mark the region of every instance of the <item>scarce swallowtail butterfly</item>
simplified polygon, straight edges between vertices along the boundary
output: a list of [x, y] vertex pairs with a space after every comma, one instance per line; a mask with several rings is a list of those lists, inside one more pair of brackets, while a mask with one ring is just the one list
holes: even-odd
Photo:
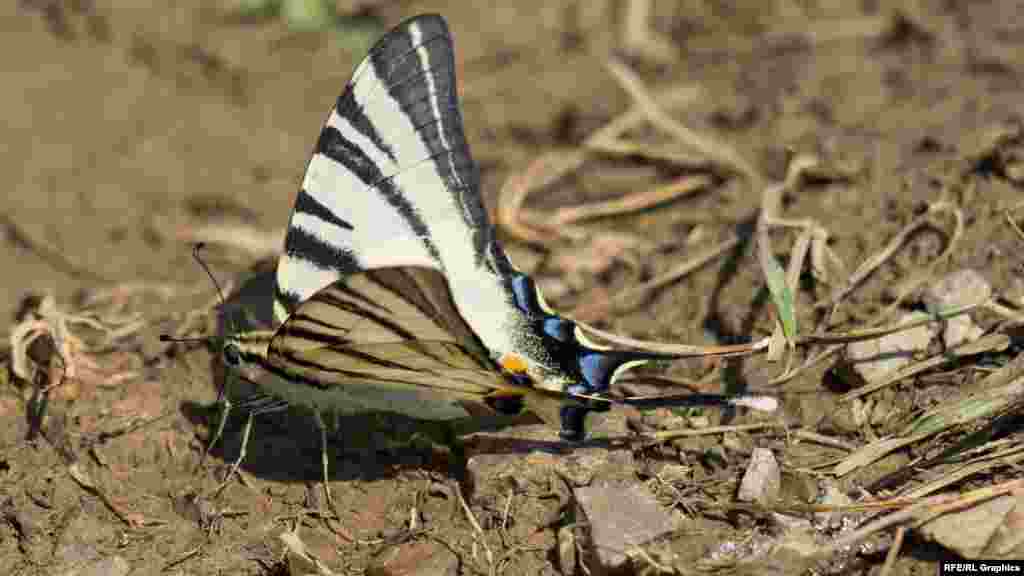
[[[497, 240], [482, 203], [478, 172], [467, 145], [456, 89], [452, 38], [443, 17], [425, 14], [403, 22], [379, 40], [359, 66], [329, 114], [309, 162], [290, 219], [283, 252], [277, 266], [274, 298], [275, 330], [228, 336], [223, 353], [228, 365], [256, 364], [274, 376], [259, 382], [268, 395], [264, 407], [270, 409], [294, 403], [321, 412], [383, 411], [436, 419], [530, 411], [559, 428], [566, 439], [582, 439], [586, 413], [607, 410], [614, 402], [668, 405], [670, 398], [614, 399], [609, 394], [613, 382], [626, 368], [664, 357], [644, 352], [613, 350], [591, 343], [573, 322], [551, 312], [530, 278], [514, 269]], [[730, 403], [727, 396], [698, 403]]]

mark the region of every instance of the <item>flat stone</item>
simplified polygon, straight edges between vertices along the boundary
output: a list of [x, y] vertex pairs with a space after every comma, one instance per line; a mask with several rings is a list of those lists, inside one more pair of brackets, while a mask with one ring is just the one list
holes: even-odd
[[1019, 511], [1024, 505], [1024, 496], [1004, 495], [963, 510], [954, 512], [940, 516], [922, 525], [919, 529], [921, 535], [951, 550], [966, 559], [988, 558], [995, 559], [1020, 558], [1024, 548], [1017, 526]]
[[[993, 291], [991, 286], [983, 276], [973, 269], [962, 269], [945, 276], [926, 288], [922, 296], [922, 301], [928, 310], [934, 313], [943, 309], [962, 306], [985, 301], [991, 298]], [[967, 313], [946, 320], [943, 332], [943, 340], [947, 348], [976, 340], [984, 334], [984, 330], [977, 326]]]
[[948, 274], [926, 288], [922, 296], [922, 302], [931, 312], [945, 307], [960, 306], [983, 302], [991, 298], [993, 292], [990, 284], [983, 276], [976, 271], [968, 268], [956, 271]]
[[[915, 355], [926, 351], [934, 335], [935, 327], [930, 325], [922, 325], [917, 327], [897, 332], [878, 338], [850, 343], [845, 347], [843, 357], [838, 367], [838, 372], [850, 386], [855, 388], [871, 383], [880, 381], [911, 363]], [[896, 323], [908, 322], [922, 318], [924, 314], [917, 312], [903, 315]]]
[[948, 348], [952, 348], [961, 344], [976, 341], [984, 335], [985, 331], [972, 320], [969, 316], [965, 314], [949, 319], [945, 324], [942, 336], [944, 344]]
[[470, 482], [477, 491], [487, 491], [489, 486], [508, 481], [519, 485], [548, 483], [554, 473], [575, 487], [587, 485], [599, 477], [607, 480], [627, 477], [634, 468], [633, 452], [627, 447], [611, 447], [607, 439], [627, 436], [626, 417], [622, 411], [589, 416], [587, 420], [588, 439], [580, 444], [561, 440], [556, 429], [543, 424], [518, 426], [492, 432], [480, 432], [464, 437], [464, 443], [468, 457], [467, 470]]
[[742, 479], [737, 497], [740, 501], [749, 502], [756, 502], [767, 505], [773, 503], [778, 500], [781, 487], [781, 473], [777, 462], [772, 451], [764, 448], [755, 448], [752, 452], [750, 461]]
[[579, 508], [589, 527], [588, 558], [592, 573], [599, 575], [618, 574], [630, 569], [630, 554], [632, 550], [678, 529], [679, 519], [661, 506], [647, 490], [635, 483], [616, 482], [612, 483], [600, 483], [575, 489], [574, 494]]

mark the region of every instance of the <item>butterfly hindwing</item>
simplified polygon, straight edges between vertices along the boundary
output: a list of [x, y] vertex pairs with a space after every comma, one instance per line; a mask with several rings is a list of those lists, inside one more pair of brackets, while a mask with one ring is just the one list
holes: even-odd
[[396, 266], [412, 266], [442, 269], [446, 260], [478, 261], [487, 246], [489, 227], [479, 196], [479, 177], [466, 142], [456, 90], [453, 44], [446, 24], [439, 15], [425, 15], [408, 20], [383, 37], [360, 64], [326, 120], [310, 160], [290, 220], [283, 254], [278, 264], [274, 314], [280, 323], [303, 301], [344, 276], [363, 270]]
[[[451, 302], [443, 275], [435, 269], [419, 267], [394, 267], [356, 272], [328, 286], [301, 303], [272, 337], [266, 356], [268, 365], [285, 381], [291, 382], [291, 390], [278, 393], [330, 399], [316, 408], [343, 412], [372, 410], [393, 412], [444, 420], [467, 416], [467, 406], [494, 412], [496, 398], [516, 397], [528, 392], [509, 384], [489, 359], [487, 353]], [[298, 390], [309, 386], [326, 394], [303, 395]]]

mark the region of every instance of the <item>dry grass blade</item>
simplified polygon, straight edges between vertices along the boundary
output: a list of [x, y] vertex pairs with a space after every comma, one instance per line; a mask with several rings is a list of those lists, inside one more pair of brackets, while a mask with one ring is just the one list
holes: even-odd
[[1019, 403], [1024, 396], [1024, 376], [1002, 387], [975, 394], [951, 403], [947, 403], [928, 411], [919, 417], [901, 433], [903, 434], [934, 434], [950, 428], [1001, 413], [1010, 406]]
[[865, 539], [871, 535], [891, 527], [909, 524], [916, 527], [944, 514], [964, 510], [993, 498], [1024, 489], [1024, 480], [1013, 480], [999, 485], [982, 488], [963, 494], [941, 495], [931, 497], [913, 504], [903, 509], [873, 521], [852, 532], [841, 536], [817, 552], [818, 557], [826, 558]]
[[730, 147], [707, 138], [691, 130], [674, 119], [662, 110], [638, 76], [624, 63], [612, 57], [605, 65], [613, 77], [630, 96], [647, 117], [651, 124], [675, 139], [705, 156], [725, 171], [743, 176], [753, 183], [761, 180], [757, 171]]
[[930, 498], [924, 502], [935, 501], [935, 506], [927, 511], [927, 515], [922, 514], [917, 519], [918, 524], [926, 522], [940, 515], [967, 508], [974, 505], [999, 496], [1010, 494], [1024, 490], [1024, 479], [1016, 479], [1007, 482], [970, 491], [951, 498], [945, 495]]
[[797, 343], [801, 345], [822, 344], [842, 344], [878, 338], [891, 334], [947, 319], [967, 313], [985, 304], [986, 303], [972, 303], [944, 310], [915, 319], [888, 326], [880, 326], [862, 329], [818, 334], [805, 334], [797, 338]]
[[936, 265], [944, 261], [953, 251], [963, 233], [964, 222], [961, 209], [942, 201], [931, 206], [928, 211], [905, 226], [885, 247], [862, 263], [843, 286], [839, 287], [825, 300], [816, 304], [816, 308], [834, 307], [880, 266], [894, 255], [896, 251], [903, 247], [914, 232], [928, 225], [934, 225], [933, 218], [941, 212], [949, 212], [954, 216], [956, 223], [954, 231], [943, 253], [931, 262], [926, 270], [929, 274], [919, 276], [912, 286], [907, 286], [883, 314], [878, 315], [884, 319], [908, 295], [918, 286], [930, 280], [930, 273]]
[[[604, 150], [605, 146], [619, 141], [624, 133], [635, 128], [648, 121], [649, 115], [640, 105], [634, 106], [596, 131], [585, 141], [584, 146], [598, 150]], [[671, 109], [684, 106], [696, 100], [702, 92], [698, 87], [688, 84], [668, 88], [654, 95], [653, 99], [657, 105], [664, 109]]]
[[855, 470], [868, 465], [899, 449], [913, 444], [932, 435], [928, 433], [914, 436], [890, 438], [876, 441], [862, 447], [852, 454], [843, 459], [833, 470], [834, 475], [841, 477]]
[[898, 310], [906, 298], [915, 293], [917, 288], [933, 281], [937, 267], [948, 260], [955, 250], [963, 236], [965, 225], [964, 213], [959, 207], [947, 202], [937, 202], [929, 207], [928, 214], [933, 217], [944, 212], [951, 214], [954, 219], [954, 230], [943, 252], [935, 258], [909, 282], [904, 283], [893, 301], [879, 315], [880, 322]]
[[1008, 321], [1011, 326], [1024, 324], [1024, 314], [1022, 314], [1013, 309], [1003, 305], [993, 300], [986, 303], [985, 308]]
[[[589, 150], [620, 156], [639, 156], [695, 169], [708, 167], [709, 162], [694, 154], [675, 150], [652, 147], [650, 143], [625, 140], [624, 133], [637, 127], [648, 121], [648, 115], [640, 106], [634, 105], [631, 109], [617, 117], [595, 132], [582, 145]], [[692, 85], [683, 85], [669, 88], [653, 96], [654, 101], [664, 110], [670, 110], [693, 102], [702, 92]]]
[[[842, 476], [856, 469], [867, 465], [897, 450], [954, 427], [964, 425], [985, 417], [1001, 412], [1024, 395], [1024, 377], [1018, 377], [1006, 385], [972, 396], [951, 404], [946, 404], [921, 416], [897, 437], [881, 440], [867, 445], [848, 457], [833, 470], [836, 475]], [[996, 373], [986, 379], [1001, 379], [1004, 375]], [[984, 381], [980, 387], [986, 387]]]
[[845, 535], [843, 544], [831, 545], [820, 554], [824, 557], [867, 537], [871, 534], [891, 526], [913, 523], [918, 526], [931, 520], [940, 515], [959, 510], [964, 510], [976, 504], [1018, 491], [1022, 481], [1012, 480], [1002, 484], [983, 488], [961, 495], [947, 494], [924, 498], [903, 496], [896, 498], [880, 499], [845, 505], [792, 505], [774, 508], [778, 513], [803, 514], [825, 512], [836, 512], [859, 513], [895, 510], [895, 513], [867, 524], [857, 531]]
[[960, 345], [944, 354], [940, 354], [911, 364], [893, 373], [882, 380], [868, 384], [839, 396], [836, 400], [837, 403], [845, 402], [861, 397], [897, 383], [912, 376], [957, 360], [966, 356], [1002, 351], [1008, 348], [1010, 340], [1006, 334], [996, 334], [988, 335], [976, 341]]
[[684, 167], [692, 169], [706, 169], [710, 167], [710, 162], [697, 155], [660, 147], [644, 142], [616, 139], [587, 145], [589, 149], [610, 155], [627, 157], [632, 156]]
[[284, 531], [279, 537], [284, 545], [285, 549], [284, 553], [285, 561], [290, 573], [296, 575], [300, 574], [310, 576], [336, 576], [337, 574], [331, 570], [309, 550], [296, 531]]
[[[990, 303], [975, 303], [940, 311], [930, 316], [893, 325], [839, 332], [801, 335], [796, 338], [795, 346], [809, 346], [819, 344], [828, 344], [827, 348], [804, 361], [801, 365], [778, 376], [769, 381], [769, 385], [777, 385], [786, 382], [804, 371], [825, 360], [842, 349], [844, 344], [859, 341], [870, 340], [966, 313], [980, 306], [990, 307]], [[955, 355], [961, 356], [981, 353], [985, 351], [1004, 349], [1008, 342], [1008, 337], [1004, 334], [995, 333], [974, 343], [969, 343], [950, 351]], [[914, 368], [911, 373], [900, 373], [882, 383], [875, 383], [855, 390], [839, 398], [840, 401], [869, 393], [884, 387], [921, 370]], [[922, 369], [943, 364], [939, 362], [918, 368]], [[934, 358], [924, 362], [935, 362]]]
[[1024, 241], [1024, 233], [1019, 226], [1013, 217], [1013, 213], [1024, 206], [1024, 201], [1004, 211], [1004, 215], [1008, 223], [1021, 241]]
[[849, 443], [833, 437], [825, 435], [805, 429], [789, 430], [790, 436], [825, 446], [839, 449], [848, 452], [856, 451], [856, 447]]
[[500, 191], [494, 220], [519, 240], [530, 243], [543, 244], [561, 237], [579, 241], [592, 236], [586, 230], [572, 225], [579, 221], [643, 210], [689, 195], [710, 185], [713, 180], [705, 176], [691, 176], [652, 190], [634, 194], [615, 200], [559, 209], [552, 217], [525, 208], [526, 199], [531, 192], [542, 189], [567, 174], [579, 168], [584, 160], [583, 154], [578, 152], [565, 153], [553, 152], [535, 159], [523, 173], [511, 176], [505, 183]]
[[559, 208], [552, 219], [559, 225], [570, 224], [584, 220], [616, 215], [643, 210], [684, 197], [711, 185], [713, 181], [709, 176], [698, 175], [681, 178], [669, 184], [647, 191], [633, 194], [617, 199], [578, 206]]
[[104, 490], [96, 484], [85, 470], [77, 463], [70, 463], [67, 468], [68, 473], [80, 487], [98, 497], [109, 510], [130, 528], [140, 528], [144, 526], [161, 525], [164, 521], [149, 521], [140, 514], [123, 510], [121, 506], [114, 502]]
[[937, 492], [947, 487], [961, 482], [966, 479], [999, 467], [1004, 467], [1012, 469], [1020, 467], [1024, 462], [1024, 456], [1020, 447], [1014, 446], [999, 453], [985, 456], [983, 461], [978, 461], [967, 463], [957, 469], [948, 472], [907, 492], [904, 496], [908, 498], [918, 498]]
[[551, 152], [535, 159], [523, 173], [512, 175], [505, 183], [499, 193], [494, 221], [505, 228], [510, 234], [520, 241], [537, 244], [545, 244], [559, 237], [559, 232], [556, 226], [551, 226], [546, 218], [527, 212], [524, 206], [527, 197], [532, 191], [544, 188], [563, 176], [577, 169], [584, 162], [584, 154], [580, 152], [573, 152], [567, 155], [557, 152]]
[[461, 508], [469, 521], [475, 533], [477, 539], [484, 549], [491, 576], [495, 573], [495, 561], [493, 552], [487, 542], [485, 533], [469, 506], [464, 497], [460, 486], [456, 482], [455, 487], [455, 492]]
[[640, 340], [619, 335], [599, 329], [581, 321], [576, 322], [585, 332], [604, 340], [611, 344], [656, 353], [676, 356], [680, 358], [687, 357], [723, 357], [748, 355], [765, 350], [768, 345], [768, 338], [754, 342], [743, 344], [719, 346], [697, 346], [681, 344], [674, 344]]
[[[774, 377], [766, 383], [770, 386], [777, 386], [786, 382], [794, 378], [798, 375], [826, 360], [843, 348], [842, 345], [832, 345], [820, 351], [806, 359], [800, 364], [794, 367], [791, 367], [779, 375]], [[797, 345], [801, 345], [798, 340]]]
[[662, 64], [671, 64], [676, 60], [678, 49], [670, 37], [666, 37], [652, 27], [652, 0], [631, 0], [626, 3], [622, 34], [623, 49], [632, 55]]
[[879, 576], [890, 576], [890, 575], [902, 549], [907, 529], [901, 526], [896, 531], [892, 545], [887, 553], [885, 561], [880, 572]]
[[779, 422], [760, 422], [746, 425], [714, 426], [700, 429], [670, 430], [645, 434], [641, 435], [639, 439], [655, 442], [662, 442], [678, 438], [687, 437], [692, 437], [746, 431], [757, 430], [767, 428], [783, 428], [786, 424]]

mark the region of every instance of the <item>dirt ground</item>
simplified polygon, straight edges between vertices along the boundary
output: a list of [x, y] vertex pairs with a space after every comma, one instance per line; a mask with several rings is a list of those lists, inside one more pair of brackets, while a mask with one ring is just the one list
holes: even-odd
[[[239, 19], [225, 0], [162, 2], [20, 0], [0, 7], [3, 130], [3, 224], [8, 233], [0, 257], [0, 315], [11, 328], [28, 295], [53, 295], [59, 308], [74, 311], [93, 301], [144, 323], [99, 355], [102, 374], [129, 373], [127, 378], [89, 378], [51, 393], [45, 437], [29, 441], [28, 388], [4, 377], [0, 404], [0, 574], [63, 574], [80, 563], [119, 557], [134, 574], [288, 574], [277, 535], [301, 522], [303, 541], [336, 573], [412, 574], [400, 566], [438, 564], [459, 574], [560, 574], [557, 531], [566, 521], [566, 489], [550, 470], [519, 469], [519, 482], [490, 475], [502, 465], [480, 465], [468, 503], [483, 529], [485, 546], [457, 502], [449, 459], [413, 440], [409, 424], [372, 417], [339, 423], [344, 435], [331, 449], [332, 487], [349, 541], [318, 519], [319, 446], [313, 420], [289, 412], [260, 418], [242, 474], [217, 500], [189, 499], [210, 490], [238, 451], [241, 421], [234, 419], [206, 469], [196, 470], [209, 429], [217, 361], [204, 347], [171, 347], [156, 340], [162, 332], [201, 334], [216, 296], [208, 278], [192, 259], [188, 232], [211, 222], [233, 222], [272, 233], [285, 225], [309, 153], [326, 111], [373, 39], [408, 15], [436, 11], [446, 16], [455, 38], [467, 135], [481, 169], [485, 200], [493, 207], [503, 183], [546, 152], [572, 150], [633, 103], [605, 66], [607, 51], [620, 49], [623, 3], [611, 0], [603, 13], [583, 2], [382, 2], [366, 17], [333, 31], [295, 32], [276, 19]], [[814, 153], [825, 168], [782, 198], [781, 217], [814, 220], [830, 233], [829, 245], [850, 272], [938, 201], [956, 204], [965, 218], [953, 252], [934, 272], [977, 269], [1007, 303], [1022, 303], [1021, 241], [1004, 216], [1020, 199], [1013, 154], [994, 152], [993, 141], [1013, 140], [1024, 109], [1024, 2], [791, 2], [686, 2], [655, 4], [656, 30], [673, 42], [673, 59], [624, 58], [654, 92], [683, 84], [697, 90], [695, 97], [672, 114], [692, 130], [733, 147], [772, 181], [784, 178], [790, 158]], [[598, 325], [636, 338], [696, 344], [744, 342], [769, 335], [775, 322], [751, 238], [762, 197], [742, 179], [709, 166], [697, 151], [682, 149], [693, 162], [594, 154], [582, 169], [526, 202], [540, 213], [644, 190], [689, 174], [713, 174], [713, 183], [699, 193], [646, 211], [598, 220], [588, 226], [642, 240], [613, 263], [584, 261], [595, 247], [557, 240], [529, 245], [509, 236], [508, 251], [547, 288], [558, 310], [576, 311], [663, 273], [736, 233], [739, 245], [682, 279], [601, 316]], [[760, 530], [766, 518], [726, 510], [753, 445], [772, 448], [791, 469], [841, 457], [837, 449], [794, 448], [780, 429], [737, 433], [727, 448], [721, 435], [681, 440], [604, 459], [593, 475], [644, 484], [685, 522], [658, 549], [682, 567]], [[864, 325], [893, 301], [895, 290], [942, 253], [955, 225], [946, 217], [944, 227], [924, 229], [850, 295], [832, 325]], [[779, 388], [789, 426], [831, 431], [835, 397], [826, 364], [805, 371]], [[759, 390], [784, 368], [760, 358], [731, 363], [704, 390], [721, 391], [720, 381]], [[266, 263], [212, 242], [208, 257], [215, 276], [236, 286]], [[890, 574], [933, 574], [943, 548], [911, 537]], [[825, 565], [833, 573], [876, 573], [886, 555], [883, 547]], [[823, 314], [810, 306], [829, 292], [815, 285], [796, 294], [802, 326], [823, 326]], [[716, 363], [679, 362], [670, 374], [699, 380], [721, 367]], [[615, 414], [599, 430], [627, 433], [636, 414]], [[795, 231], [773, 232], [779, 258], [786, 261]], [[555, 462], [512, 449], [513, 468]], [[632, 135], [653, 147], [672, 142], [647, 126]], [[73, 461], [99, 488], [89, 489], [67, 472]], [[965, 377], [929, 380], [940, 396]], [[516, 432], [469, 444], [471, 455]], [[872, 481], [845, 478], [848, 490]], [[697, 414], [717, 425], [717, 411]], [[757, 421], [744, 414], [727, 424]], [[408, 531], [411, 514], [422, 531]]]

